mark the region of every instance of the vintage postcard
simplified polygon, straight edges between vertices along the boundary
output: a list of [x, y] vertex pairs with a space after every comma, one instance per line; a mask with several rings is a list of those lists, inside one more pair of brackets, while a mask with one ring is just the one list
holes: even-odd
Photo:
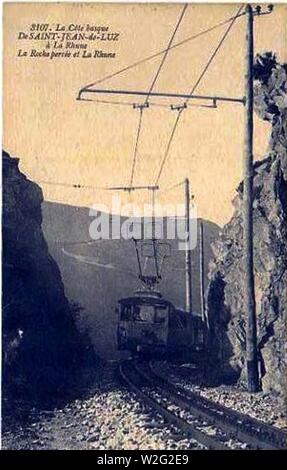
[[[95, 450], [97, 464], [118, 464], [129, 468], [137, 462], [187, 465], [192, 451], [285, 449], [287, 445], [286, 398], [287, 250], [287, 4], [191, 3], [7, 2], [3, 8], [2, 297], [2, 448], [8, 450]], [[121, 454], [121, 450], [141, 452]]]

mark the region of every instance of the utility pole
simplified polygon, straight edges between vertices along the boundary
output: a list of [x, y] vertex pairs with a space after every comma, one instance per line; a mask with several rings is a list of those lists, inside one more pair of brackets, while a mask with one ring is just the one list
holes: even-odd
[[186, 284], [186, 310], [188, 313], [192, 313], [192, 292], [191, 261], [190, 238], [190, 193], [189, 180], [187, 177], [184, 182], [185, 186], [185, 231], [187, 239], [186, 239], [185, 262]]
[[156, 224], [155, 215], [155, 189], [153, 189], [152, 192], [152, 239], [154, 258], [155, 267], [156, 277], [158, 279], [162, 278], [161, 277], [159, 273], [158, 261], [157, 256], [156, 237], [156, 229], [155, 222]]
[[200, 269], [200, 287], [201, 309], [201, 316], [203, 323], [207, 323], [205, 308], [205, 293], [204, 272], [204, 241], [203, 228], [203, 224], [202, 220], [200, 220], [199, 225], [199, 241]]
[[246, 324], [246, 350], [247, 372], [247, 383], [249, 392], [259, 392], [259, 377], [257, 355], [257, 339], [256, 310], [254, 280], [253, 249], [253, 61], [254, 55], [253, 32], [253, 11], [249, 3], [246, 7], [246, 45], [245, 68], [245, 129], [244, 152], [244, 161], [243, 165], [244, 177], [243, 204], [243, 248], [244, 252], [243, 261], [244, 274], [245, 278], [244, 301], [244, 309], [247, 315]]

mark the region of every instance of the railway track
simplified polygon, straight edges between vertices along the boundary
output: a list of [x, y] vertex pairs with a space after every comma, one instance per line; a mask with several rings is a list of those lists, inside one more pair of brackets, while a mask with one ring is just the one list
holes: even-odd
[[231, 448], [272, 450], [277, 449], [286, 449], [287, 433], [248, 416], [230, 409], [183, 388], [174, 385], [156, 371], [147, 362], [126, 361], [120, 365], [120, 374], [125, 383], [145, 402], [164, 417], [167, 422], [177, 427], [184, 434], [194, 439], [206, 448], [219, 450]]
[[163, 417], [166, 422], [174, 426], [181, 431], [181, 433], [193, 439], [194, 439], [208, 449], [226, 449], [226, 446], [212, 437], [205, 434], [178, 416], [160, 403], [153, 397], [151, 395], [150, 381], [146, 377], [132, 361], [126, 361], [120, 365], [119, 370], [121, 377], [127, 386], [149, 406]]
[[143, 364], [148, 371], [151, 380], [156, 380], [161, 383], [161, 386], [167, 388], [171, 393], [176, 394], [185, 405], [197, 409], [205, 418], [213, 421], [219, 425], [230, 431], [240, 439], [250, 443], [252, 448], [269, 450], [274, 449], [287, 449], [287, 433], [250, 416], [239, 412], [201, 396], [189, 390], [183, 388], [170, 382], [149, 364]]

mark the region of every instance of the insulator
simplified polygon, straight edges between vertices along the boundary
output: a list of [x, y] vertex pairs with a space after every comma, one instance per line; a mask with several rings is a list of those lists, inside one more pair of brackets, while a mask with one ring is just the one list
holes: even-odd
[[134, 103], [133, 104], [133, 108], [136, 109], [140, 109], [149, 108], [149, 104], [150, 103], [146, 102], [142, 104]]
[[187, 103], [182, 104], [184, 105], [175, 105], [171, 104], [170, 106], [171, 110], [175, 110], [180, 111], [182, 109], [188, 108], [187, 107]]
[[260, 14], [261, 10], [261, 6], [259, 5], [258, 4], [255, 8], [256, 11], [258, 15]]

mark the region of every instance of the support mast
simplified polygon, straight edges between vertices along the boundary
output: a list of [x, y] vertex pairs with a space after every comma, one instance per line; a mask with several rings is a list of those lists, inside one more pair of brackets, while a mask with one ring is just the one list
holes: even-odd
[[192, 278], [191, 273], [192, 275], [191, 261], [190, 238], [190, 193], [189, 180], [187, 177], [185, 180], [185, 231], [187, 238], [186, 242], [185, 257], [185, 263], [186, 285], [186, 310], [188, 313], [192, 313]]
[[255, 392], [259, 391], [259, 378], [257, 356], [257, 339], [256, 310], [254, 280], [253, 245], [253, 58], [254, 54], [253, 35], [253, 13], [251, 5], [246, 5], [246, 45], [245, 68], [245, 96], [246, 100], [245, 107], [245, 126], [244, 159], [243, 165], [244, 177], [243, 204], [243, 245], [244, 257], [243, 255], [244, 281], [244, 307], [246, 314], [246, 350], [247, 372], [247, 383], [249, 392]]

